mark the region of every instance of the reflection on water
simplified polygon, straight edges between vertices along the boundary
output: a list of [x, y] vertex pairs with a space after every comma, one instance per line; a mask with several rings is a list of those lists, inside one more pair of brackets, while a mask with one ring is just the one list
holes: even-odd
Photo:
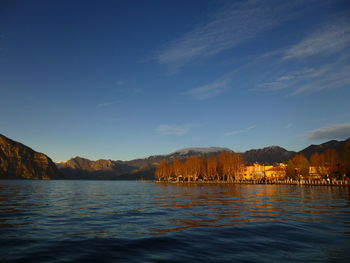
[[[349, 188], [341, 188], [317, 186], [307, 187], [272, 185], [232, 185], [178, 184], [176, 186], [168, 184], [156, 184], [161, 189], [155, 198], [160, 208], [178, 209], [173, 218], [168, 219], [176, 227], [159, 229], [155, 229], [155, 231], [162, 232], [176, 231], [188, 228], [197, 227], [219, 227], [234, 226], [243, 222], [290, 221], [330, 223], [337, 222], [341, 218], [347, 219], [350, 223], [350, 215]], [[335, 216], [334, 211], [338, 211]]]
[[86, 259], [115, 262], [116, 260], [156, 262], [208, 261], [285, 262], [325, 262], [329, 261], [346, 262], [350, 255], [350, 197], [349, 188], [320, 186], [262, 185], [190, 184], [172, 184], [107, 181], [0, 181], [0, 260], [25, 262], [77, 261]]

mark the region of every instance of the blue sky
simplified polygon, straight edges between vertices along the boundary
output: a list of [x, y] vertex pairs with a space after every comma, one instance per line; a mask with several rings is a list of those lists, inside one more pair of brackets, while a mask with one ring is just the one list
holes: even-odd
[[126, 160], [156, 154], [168, 153], [180, 148], [198, 146], [221, 146], [241, 151], [273, 145], [278, 145], [291, 150], [300, 150], [309, 145], [321, 143], [331, 139], [350, 138], [350, 1], [249, 1], [37, 1], [0, 1], [0, 133], [47, 154], [56, 161], [62, 161], [78, 155], [91, 159], [105, 158]]

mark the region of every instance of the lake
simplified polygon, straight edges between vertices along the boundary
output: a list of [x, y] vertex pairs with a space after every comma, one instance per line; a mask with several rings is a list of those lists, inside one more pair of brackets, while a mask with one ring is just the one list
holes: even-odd
[[132, 181], [49, 181], [1, 180], [0, 185], [0, 262], [196, 262], [350, 262], [350, 189], [346, 187], [280, 185], [235, 185], [213, 184], [167, 184]]

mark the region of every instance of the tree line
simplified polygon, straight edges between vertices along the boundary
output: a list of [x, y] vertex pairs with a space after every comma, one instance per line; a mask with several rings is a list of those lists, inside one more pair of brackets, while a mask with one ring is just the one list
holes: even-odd
[[[316, 152], [311, 155], [310, 159], [308, 159], [302, 154], [298, 154], [288, 161], [287, 166], [287, 176], [291, 178], [298, 179], [302, 176], [306, 179], [308, 179], [313, 176], [310, 172], [317, 174], [323, 178], [345, 179], [343, 177], [350, 177], [350, 141], [345, 144], [343, 149], [340, 153], [333, 149], [328, 149], [323, 153], [318, 153]], [[314, 169], [310, 169], [311, 166]]]
[[[217, 155], [204, 157], [191, 157], [184, 161], [178, 160], [171, 162], [164, 160], [158, 165], [155, 174], [157, 180], [162, 181], [220, 181], [233, 182], [235, 179], [242, 178], [242, 173], [245, 163], [241, 154], [232, 152], [223, 152]], [[286, 177], [294, 179], [312, 179], [316, 177], [323, 178], [345, 179], [345, 177], [350, 177], [350, 141], [345, 144], [344, 149], [340, 153], [333, 149], [328, 149], [323, 153], [313, 153], [309, 160], [302, 154], [295, 155], [292, 159], [287, 162]]]
[[223, 181], [232, 182], [238, 175], [244, 165], [243, 157], [239, 153], [227, 152], [223, 152], [217, 155], [206, 157], [191, 157], [184, 161], [176, 160], [171, 163], [164, 159], [159, 165], [155, 173], [157, 180], [164, 181], [174, 181], [172, 180], [181, 181]]

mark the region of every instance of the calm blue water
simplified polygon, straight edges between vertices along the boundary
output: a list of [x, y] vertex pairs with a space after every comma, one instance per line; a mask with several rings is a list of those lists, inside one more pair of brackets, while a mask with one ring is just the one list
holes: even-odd
[[0, 262], [207, 262], [350, 262], [350, 188], [267, 185], [184, 185], [112, 181], [4, 181], [0, 182]]

